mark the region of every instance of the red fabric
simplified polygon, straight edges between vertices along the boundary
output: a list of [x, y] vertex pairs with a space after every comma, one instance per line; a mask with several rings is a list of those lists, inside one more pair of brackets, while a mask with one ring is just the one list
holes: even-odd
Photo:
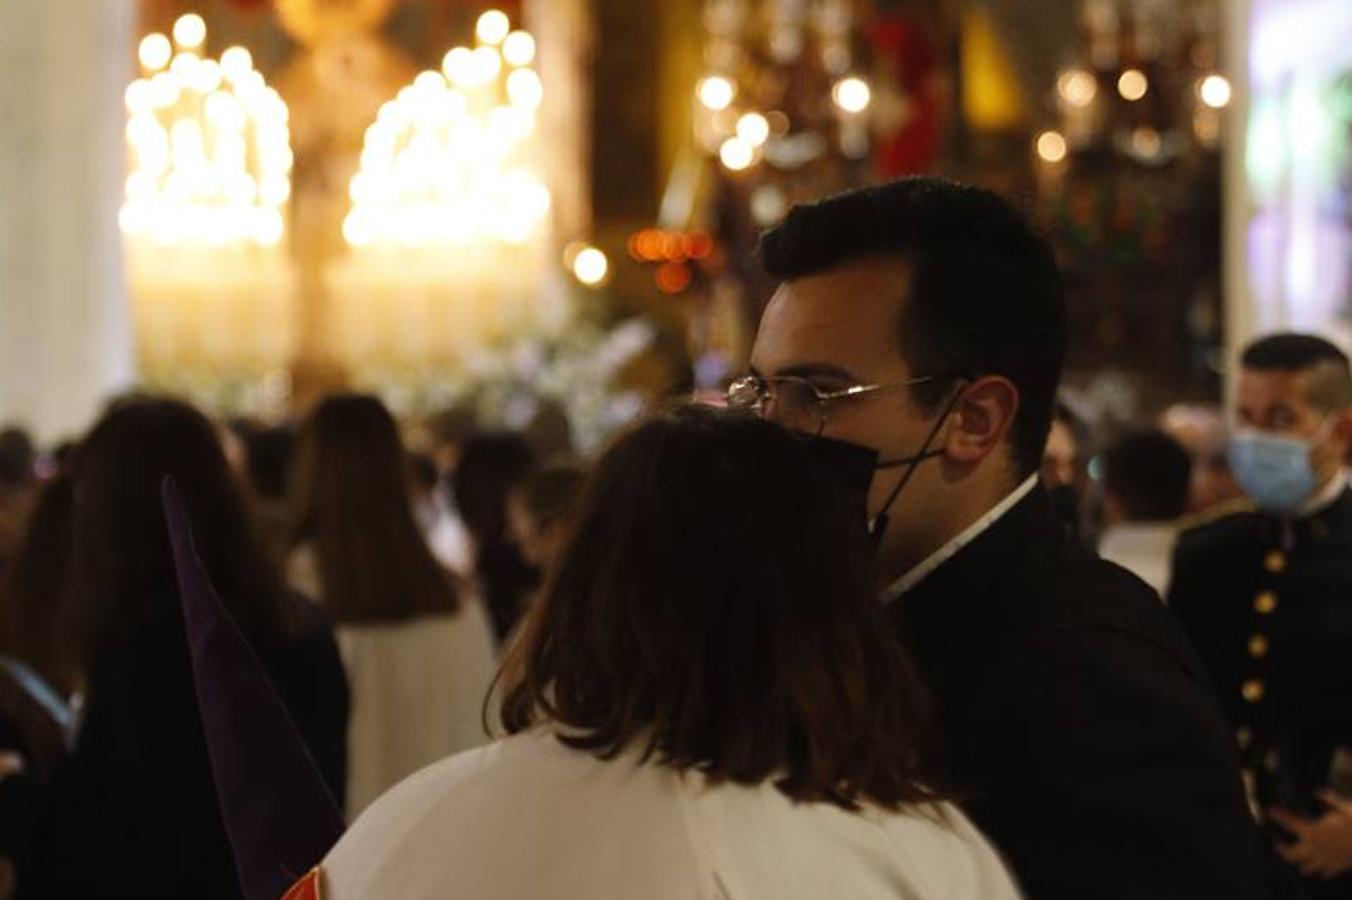
[[317, 866], [295, 884], [284, 896], [281, 900], [322, 900], [321, 885], [321, 869]]
[[873, 49], [878, 76], [886, 78], [904, 95], [909, 107], [906, 121], [889, 134], [878, 134], [875, 149], [876, 162], [881, 173], [890, 177], [931, 170], [937, 159], [942, 135], [942, 106], [939, 85], [938, 53], [931, 38], [922, 25], [897, 14], [880, 14], [871, 25], [869, 38]]

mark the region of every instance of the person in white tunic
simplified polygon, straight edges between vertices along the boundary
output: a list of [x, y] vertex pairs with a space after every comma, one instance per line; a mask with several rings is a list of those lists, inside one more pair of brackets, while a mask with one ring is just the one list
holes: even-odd
[[319, 600], [333, 618], [352, 696], [345, 809], [352, 818], [393, 785], [444, 756], [488, 742], [482, 718], [483, 700], [497, 669], [492, 632], [486, 612], [469, 587], [439, 565], [419, 528], [412, 507], [406, 458], [395, 422], [377, 398], [361, 395], [334, 395], [320, 404], [302, 429], [291, 481], [291, 501], [294, 529], [287, 574], [293, 587]]
[[466, 898], [477, 900], [901, 900], [1015, 900], [1019, 893], [993, 849], [931, 780], [932, 742], [921, 693], [898, 644], [882, 623], [862, 514], [808, 443], [757, 419], [691, 406], [650, 420], [618, 440], [600, 461], [578, 504], [573, 534], [505, 661], [499, 717], [510, 738], [427, 767], [376, 802], [351, 828], [314, 874], [326, 900]]

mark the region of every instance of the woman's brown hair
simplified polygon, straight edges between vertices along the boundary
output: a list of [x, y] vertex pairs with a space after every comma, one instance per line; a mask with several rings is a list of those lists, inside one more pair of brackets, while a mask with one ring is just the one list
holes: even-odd
[[450, 574], [436, 561], [419, 529], [411, 507], [408, 463], [395, 421], [377, 397], [341, 393], [324, 399], [306, 422], [300, 434], [291, 481], [292, 546], [311, 543], [316, 557], [324, 605], [336, 623], [393, 623], [428, 615], [452, 613], [459, 609], [459, 598]]
[[876, 591], [864, 522], [808, 444], [761, 420], [699, 407], [686, 407], [650, 420], [618, 439], [598, 463], [579, 502], [570, 543], [504, 667], [503, 723], [510, 733], [553, 722], [563, 743], [609, 758], [632, 746], [665, 765], [747, 785], [771, 778], [795, 800], [832, 802], [850, 809], [864, 801], [887, 807], [937, 799], [926, 774], [931, 731], [917, 681], [885, 621]]

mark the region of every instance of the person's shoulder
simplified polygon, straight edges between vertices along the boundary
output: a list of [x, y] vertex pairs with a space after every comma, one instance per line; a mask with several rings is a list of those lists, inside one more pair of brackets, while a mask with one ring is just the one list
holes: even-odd
[[1176, 553], [1181, 556], [1215, 552], [1225, 552], [1251, 539], [1261, 521], [1261, 516], [1249, 502], [1240, 500], [1222, 504], [1184, 519], [1180, 523]]

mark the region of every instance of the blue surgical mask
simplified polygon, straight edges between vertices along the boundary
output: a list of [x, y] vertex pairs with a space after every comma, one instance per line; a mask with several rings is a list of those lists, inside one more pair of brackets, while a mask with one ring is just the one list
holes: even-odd
[[1311, 462], [1311, 442], [1297, 438], [1277, 436], [1255, 431], [1246, 431], [1234, 435], [1229, 442], [1228, 457], [1231, 468], [1240, 486], [1261, 510], [1278, 514], [1293, 514], [1314, 492], [1317, 486], [1317, 477]]

